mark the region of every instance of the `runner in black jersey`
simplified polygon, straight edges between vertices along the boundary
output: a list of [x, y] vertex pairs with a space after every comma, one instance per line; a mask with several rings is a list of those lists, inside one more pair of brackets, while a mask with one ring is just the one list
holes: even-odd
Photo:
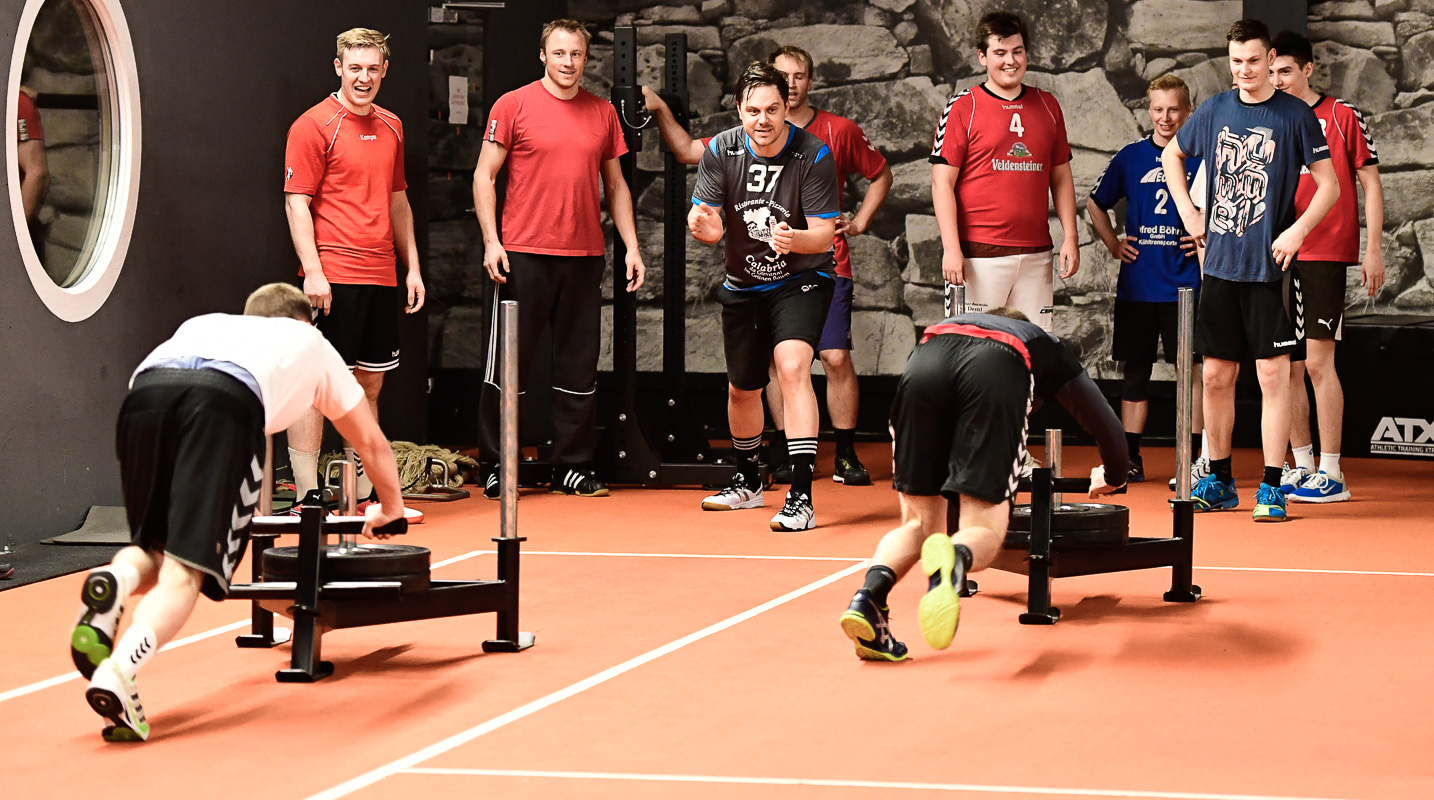
[[[992, 313], [960, 315], [926, 328], [922, 341], [913, 351], [897, 389], [891, 416], [894, 451], [894, 485], [900, 496], [903, 525], [889, 532], [877, 547], [864, 583], [840, 621], [862, 659], [898, 661], [906, 658], [906, 648], [889, 631], [887, 596], [894, 584], [919, 560], [931, 583], [919, 606], [919, 620], [927, 642], [940, 649], [950, 645], [959, 619], [959, 590], [965, 574], [989, 566], [1002, 546], [1024, 457], [1028, 415], [1044, 399], [1056, 399], [1096, 439], [1103, 465], [1091, 471], [1091, 497], [1123, 487], [1128, 476], [1128, 450], [1120, 420], [1073, 353], [1061, 341], [1013, 309], [996, 309]], [[947, 500], [959, 501], [959, 531], [947, 535]]]
[[839, 191], [834, 161], [829, 148], [816, 137], [786, 121], [788, 88], [784, 77], [769, 64], [753, 62], [738, 82], [742, 126], [714, 136], [702, 157], [688, 221], [695, 238], [711, 245], [729, 229], [726, 247], [727, 276], [717, 295], [723, 306], [724, 343], [729, 375], [729, 423], [740, 469], [730, 486], [702, 501], [705, 510], [730, 510], [764, 505], [756, 461], [764, 425], [760, 393], [768, 381], [768, 362], [775, 362], [786, 403], [784, 414], [793, 468], [792, 486], [783, 509], [771, 521], [772, 530], [806, 530], [815, 526], [810, 479], [815, 461], [818, 411], [809, 371], [833, 293], [835, 264], [832, 250]]

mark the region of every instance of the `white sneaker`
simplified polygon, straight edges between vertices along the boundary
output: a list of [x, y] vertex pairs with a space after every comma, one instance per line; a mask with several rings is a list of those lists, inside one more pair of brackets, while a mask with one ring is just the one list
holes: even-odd
[[[1205, 457], [1199, 457], [1191, 465], [1191, 484], [1192, 492], [1195, 485], [1212, 473], [1209, 459]], [[1169, 490], [1176, 490], [1176, 480], [1173, 476], [1168, 482]]]
[[113, 659], [105, 659], [96, 670], [86, 691], [86, 698], [91, 708], [109, 723], [102, 731], [103, 739], [113, 742], [147, 741], [150, 730], [138, 695], [136, 682], [126, 677]]
[[815, 527], [814, 509], [810, 497], [806, 494], [794, 491], [789, 491], [783, 508], [772, 519], [770, 524], [772, 530], [789, 532], [809, 530]]
[[1282, 472], [1279, 490], [1282, 494], [1291, 495], [1309, 479], [1315, 473], [1309, 469], [1298, 466], [1291, 468], [1286, 464]]
[[1033, 469], [1044, 466], [1038, 461], [1027, 451], [1020, 472], [1020, 477], [1027, 480], [1031, 477]]
[[704, 498], [701, 505], [703, 510], [722, 511], [762, 507], [764, 503], [763, 488], [759, 485], [753, 489], [748, 486], [743, 475], [739, 471], [728, 485], [715, 494]]

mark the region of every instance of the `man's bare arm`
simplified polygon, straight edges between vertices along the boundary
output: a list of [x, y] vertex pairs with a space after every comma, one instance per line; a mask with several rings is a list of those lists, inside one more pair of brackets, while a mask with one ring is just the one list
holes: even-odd
[[870, 182], [857, 211], [850, 220], [839, 218], [837, 225], [837, 232], [849, 236], [856, 236], [865, 233], [887, 197], [894, 182], [894, 177], [889, 164], [886, 164], [878, 176]]
[[21, 178], [21, 191], [24, 214], [27, 220], [33, 220], [43, 201], [49, 185], [49, 174], [44, 142], [33, 139], [17, 143], [17, 162]]
[[1079, 270], [1079, 233], [1076, 223], [1076, 206], [1074, 182], [1070, 161], [1052, 168], [1050, 186], [1053, 203], [1064, 232], [1063, 242], [1059, 251], [1060, 263], [1060, 275], [1064, 280], [1071, 277]]
[[613, 157], [602, 164], [601, 171], [609, 212], [617, 232], [626, 248], [626, 263], [627, 291], [632, 292], [640, 288], [645, 279], [645, 266], [641, 260], [640, 245], [637, 237], [630, 189], [622, 173], [619, 159]]
[[473, 192], [476, 214], [484, 240], [484, 266], [490, 277], [497, 283], [506, 282], [506, 275], [509, 270], [508, 258], [499, 238], [497, 220], [497, 198], [496, 187], [497, 177], [506, 159], [507, 149], [495, 142], [489, 141], [483, 143], [475, 170]]
[[1365, 287], [1370, 297], [1374, 296], [1384, 284], [1385, 268], [1382, 252], [1382, 228], [1384, 221], [1384, 195], [1377, 165], [1370, 164], [1356, 169], [1356, 177], [1364, 191], [1365, 201], [1365, 219], [1368, 233], [1365, 253], [1361, 266], [1361, 285]]
[[963, 254], [961, 250], [958, 217], [958, 204], [954, 188], [960, 173], [959, 168], [945, 164], [932, 164], [933, 211], [937, 221], [943, 246], [942, 267], [943, 278], [950, 284], [964, 284]]
[[406, 267], [405, 285], [406, 289], [406, 313], [414, 313], [423, 307], [425, 296], [425, 291], [421, 276], [420, 265], [414, 232], [413, 215], [405, 191], [392, 192], [390, 207], [391, 222], [396, 249], [399, 259]]
[[662, 141], [681, 163], [692, 165], [699, 164], [704, 148], [700, 140], [691, 136], [688, 130], [678, 123], [671, 109], [659, 95], [648, 87], [644, 86], [642, 90], [645, 105], [656, 121]]

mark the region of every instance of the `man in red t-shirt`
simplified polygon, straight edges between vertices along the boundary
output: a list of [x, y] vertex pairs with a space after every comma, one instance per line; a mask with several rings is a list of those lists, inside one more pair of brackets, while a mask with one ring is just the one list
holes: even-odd
[[1050, 93], [1021, 84], [1027, 68], [1028, 33], [1023, 19], [1012, 13], [1000, 11], [983, 15], [975, 31], [978, 56], [988, 75], [986, 82], [953, 96], [942, 113], [932, 148], [933, 204], [943, 243], [942, 273], [948, 285], [966, 285], [966, 311], [976, 313], [1002, 306], [1017, 308], [1046, 330], [1053, 330], [1053, 284], [1047, 194], [1051, 197], [1065, 233], [1059, 256], [1061, 278], [1070, 278], [1079, 268], [1078, 234], [1070, 148], [1060, 105]]
[[27, 221], [33, 221], [44, 198], [48, 187], [48, 169], [41, 121], [35, 103], [23, 87], [17, 98], [17, 164], [19, 171], [24, 214]]
[[[405, 263], [406, 313], [416, 313], [423, 305], [424, 295], [411, 209], [405, 192], [403, 127], [397, 116], [373, 103], [388, 66], [387, 36], [372, 29], [355, 28], [338, 35], [334, 70], [341, 80], [341, 88], [299, 117], [289, 129], [285, 158], [285, 208], [303, 279], [303, 289], [318, 315], [315, 323], [353, 371], [376, 419], [384, 373], [399, 365], [398, 300], [395, 255]], [[320, 414], [310, 413], [288, 430], [289, 452], [299, 497], [317, 486], [317, 461], [324, 425]], [[372, 485], [360, 464], [358, 494], [361, 500], [371, 495]]]
[[[484, 236], [484, 268], [497, 285], [491, 319], [497, 321], [497, 303], [511, 298], [520, 304], [518, 356], [520, 385], [524, 385], [540, 333], [552, 322], [553, 415], [552, 492], [591, 497], [608, 495], [607, 486], [593, 473], [591, 462], [596, 446], [596, 379], [599, 345], [605, 244], [601, 223], [599, 176], [604, 187], [610, 216], [626, 248], [627, 291], [634, 292], [642, 285], [645, 273], [635, 229], [631, 195], [618, 160], [627, 150], [614, 106], [579, 87], [591, 36], [580, 22], [553, 20], [543, 30], [540, 44], [543, 78], [502, 96], [491, 108], [474, 177], [475, 210]], [[480, 456], [487, 498], [498, 498], [497, 463], [499, 458], [497, 324], [490, 327], [487, 368], [480, 403]], [[507, 165], [507, 191], [500, 234], [497, 215], [496, 176]]]
[[[1346, 270], [1360, 263], [1362, 283], [1371, 299], [1385, 282], [1381, 249], [1383, 198], [1376, 151], [1370, 131], [1360, 112], [1344, 101], [1312, 91], [1308, 83], [1314, 67], [1312, 47], [1307, 37], [1284, 31], [1274, 38], [1273, 80], [1276, 87], [1310, 104], [1325, 134], [1341, 194], [1334, 208], [1307, 236], [1298, 254], [1298, 292], [1292, 293], [1292, 316], [1304, 322], [1305, 361], [1291, 363], [1290, 441], [1296, 466], [1285, 470], [1280, 487], [1292, 501], [1317, 503], [1338, 502], [1351, 498], [1340, 464], [1344, 396], [1335, 368], [1335, 348], [1342, 331]], [[1304, 374], [1308, 373], [1317, 401], [1321, 452], [1317, 469], [1314, 457]], [[1306, 168], [1301, 173], [1295, 199], [1296, 213], [1303, 214], [1317, 190], [1312, 177]], [[1363, 187], [1368, 238], [1362, 263], [1359, 258], [1360, 228], [1355, 180]]]
[[[859, 384], [851, 359], [851, 330], [854, 287], [848, 237], [861, 235], [868, 229], [893, 184], [893, 175], [883, 155], [870, 143], [858, 125], [847, 118], [810, 106], [808, 97], [813, 81], [814, 64], [809, 52], [794, 46], [783, 46], [767, 59], [787, 79], [789, 88], [788, 121], [816, 135], [831, 149], [839, 180], [856, 173], [870, 181], [856, 214], [839, 216], [833, 245], [836, 264], [836, 284], [830, 309], [817, 348], [827, 380], [827, 404], [836, 442], [833, 480], [850, 485], [869, 485], [872, 480], [853, 449], [859, 399]], [[656, 119], [665, 144], [682, 163], [698, 164], [708, 139], [694, 140], [657, 94], [644, 86], [646, 106]], [[783, 402], [779, 383], [774, 376], [767, 386], [767, 398], [776, 431], [770, 448], [775, 483], [790, 483], [791, 465], [785, 446]]]

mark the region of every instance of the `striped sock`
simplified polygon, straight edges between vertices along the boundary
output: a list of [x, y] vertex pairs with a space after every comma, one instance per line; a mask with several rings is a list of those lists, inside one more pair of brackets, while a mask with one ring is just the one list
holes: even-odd
[[760, 433], [755, 436], [747, 438], [738, 437], [734, 435], [731, 440], [736, 456], [738, 470], [749, 488], [754, 488], [760, 485], [760, 477], [758, 467], [758, 458], [762, 442], [762, 437]]
[[791, 490], [802, 493], [810, 497], [812, 490], [812, 475], [815, 463], [817, 448], [817, 437], [792, 438], [788, 437], [788, 452], [793, 465], [793, 473]]
[[137, 673], [158, 650], [158, 641], [154, 630], [148, 626], [132, 624], [125, 632], [113, 650], [112, 655], [120, 669], [129, 680], [134, 680]]

